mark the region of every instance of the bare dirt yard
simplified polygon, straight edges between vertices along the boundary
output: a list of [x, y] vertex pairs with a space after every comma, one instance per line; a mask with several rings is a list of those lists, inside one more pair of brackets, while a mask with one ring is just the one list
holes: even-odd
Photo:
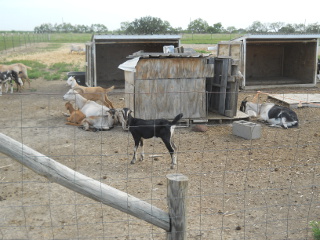
[[[41, 78], [32, 80], [30, 90], [27, 85], [22, 93], [6, 94], [0, 96], [0, 113], [1, 119], [0, 132], [53, 159], [89, 177], [128, 193], [167, 212], [167, 182], [166, 175], [172, 173], [181, 173], [189, 178], [187, 217], [188, 224], [187, 233], [188, 239], [313, 239], [309, 224], [310, 220], [320, 220], [320, 168], [319, 164], [320, 128], [320, 108], [300, 108], [296, 109], [300, 122], [299, 127], [290, 129], [271, 128], [262, 123], [261, 139], [246, 140], [232, 134], [232, 124], [207, 124], [208, 128], [207, 132], [196, 132], [192, 130], [193, 126], [177, 128], [175, 132], [175, 143], [178, 148], [178, 163], [175, 169], [170, 169], [170, 157], [160, 139], [145, 140], [146, 157], [144, 161], [131, 165], [133, 142], [131, 135], [118, 126], [109, 131], [97, 132], [85, 131], [74, 126], [65, 125], [66, 117], [61, 113], [66, 112], [62, 96], [69, 90], [64, 80], [50, 81]], [[0, 153], [0, 239], [129, 239], [133, 240], [152, 239], [165, 239], [166, 235], [165, 231], [65, 188], [38, 175], [14, 160]], [[0, 60], [25, 59], [41, 61], [47, 64], [57, 62], [78, 62], [85, 65], [85, 55], [69, 54], [68, 44], [59, 49], [52, 51], [40, 51], [35, 47], [20, 50], [11, 54], [3, 54]], [[264, 89], [265, 93], [319, 93], [319, 87], [313, 88], [292, 88]], [[116, 108], [124, 107], [124, 89], [116, 89], [108, 95]], [[248, 95], [251, 100], [257, 91], [240, 91], [239, 102]], [[272, 101], [261, 95], [261, 101]], [[207, 46], [190, 46], [196, 48]], [[161, 155], [154, 158], [150, 155]]]

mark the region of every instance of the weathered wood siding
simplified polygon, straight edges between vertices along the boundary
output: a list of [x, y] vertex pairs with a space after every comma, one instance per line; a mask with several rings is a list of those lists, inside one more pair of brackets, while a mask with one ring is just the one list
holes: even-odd
[[[131, 97], [128, 101], [134, 101], [134, 110], [136, 117], [145, 119], [162, 118], [173, 119], [178, 113], [183, 113], [185, 118], [191, 119], [206, 118], [206, 95], [205, 90], [206, 80], [206, 76], [213, 76], [213, 71], [212, 66], [207, 64], [206, 58], [155, 58], [153, 59], [140, 59], [136, 67], [136, 71], [134, 74], [134, 100]], [[128, 77], [128, 81], [126, 77], [126, 89], [130, 90], [130, 83], [132, 76]], [[132, 103], [126, 102], [127, 106], [132, 106]]]

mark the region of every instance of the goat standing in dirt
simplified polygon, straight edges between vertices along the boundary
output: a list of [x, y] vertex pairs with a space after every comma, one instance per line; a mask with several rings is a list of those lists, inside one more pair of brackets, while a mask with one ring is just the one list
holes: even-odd
[[24, 86], [25, 82], [26, 81], [27, 81], [29, 85], [29, 89], [30, 87], [30, 80], [27, 73], [27, 69], [32, 69], [32, 68], [25, 65], [21, 63], [16, 63], [14, 64], [8, 65], [0, 64], [0, 72], [9, 71], [14, 71], [18, 73], [18, 77], [21, 78]]

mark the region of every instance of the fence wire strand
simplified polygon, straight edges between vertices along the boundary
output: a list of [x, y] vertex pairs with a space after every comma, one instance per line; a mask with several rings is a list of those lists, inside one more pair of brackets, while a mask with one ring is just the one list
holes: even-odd
[[[201, 133], [191, 131], [195, 123], [188, 127], [176, 127], [174, 141], [177, 147], [177, 167], [173, 170], [169, 170], [169, 155], [160, 139], [144, 140], [146, 158], [142, 162], [138, 161], [134, 165], [130, 164], [134, 144], [130, 133], [123, 131], [120, 125], [109, 131], [96, 133], [84, 131], [75, 127], [64, 125], [64, 117], [58, 116], [59, 109], [55, 105], [60, 95], [47, 95], [37, 94], [40, 99], [48, 99], [40, 103], [46, 114], [34, 113], [34, 118], [38, 118], [38, 122], [32, 125], [23, 108], [29, 103], [28, 97], [33, 94], [23, 93], [14, 99], [8, 94], [1, 97], [10, 99], [17, 112], [12, 111], [11, 121], [6, 120], [4, 125], [0, 127], [2, 133], [15, 136], [24, 144], [39, 147], [43, 153], [83, 174], [100, 181], [100, 194], [102, 195], [101, 185], [108, 184], [166, 211], [166, 173], [184, 173], [190, 180], [188, 194], [188, 239], [306, 239], [311, 237], [309, 222], [316, 219], [320, 215], [319, 186], [320, 171], [319, 160], [319, 140], [320, 132], [318, 115], [319, 109], [304, 108], [298, 110], [301, 124], [299, 128], [286, 130], [269, 128], [263, 124], [263, 134], [260, 140], [241, 140], [231, 134], [232, 124], [201, 124], [207, 126], [209, 131]], [[153, 226], [99, 203], [68, 190], [64, 190], [55, 184], [36, 175], [24, 166], [20, 166], [4, 155], [0, 153], [0, 209], [0, 236], [4, 239], [144, 239], [165, 239], [165, 233]], [[46, 141], [41, 142], [40, 135], [46, 135]], [[162, 155], [157, 160], [147, 156]]]

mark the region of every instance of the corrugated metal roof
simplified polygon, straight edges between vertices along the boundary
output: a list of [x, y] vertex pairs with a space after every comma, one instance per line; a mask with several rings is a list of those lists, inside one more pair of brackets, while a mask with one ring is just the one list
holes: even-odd
[[128, 58], [133, 58], [137, 57], [144, 58], [201, 58], [210, 56], [212, 54], [194, 53], [151, 53], [145, 52], [147, 53], [138, 53], [131, 55], [128, 56]]
[[143, 58], [201, 58], [210, 56], [212, 54], [207, 54], [199, 53], [192, 49], [184, 49], [184, 52], [178, 52], [172, 53], [174, 52], [169, 53], [155, 52], [144, 52], [143, 50], [136, 52], [131, 55], [130, 55], [126, 58], [134, 58], [138, 57]]
[[183, 37], [179, 35], [93, 35], [92, 38], [92, 40], [169, 40], [174, 39], [179, 40]]
[[248, 34], [250, 35], [245, 35], [241, 37], [237, 38], [231, 41], [240, 41], [246, 39], [246, 40], [263, 39], [318, 39], [320, 38], [320, 34]]

